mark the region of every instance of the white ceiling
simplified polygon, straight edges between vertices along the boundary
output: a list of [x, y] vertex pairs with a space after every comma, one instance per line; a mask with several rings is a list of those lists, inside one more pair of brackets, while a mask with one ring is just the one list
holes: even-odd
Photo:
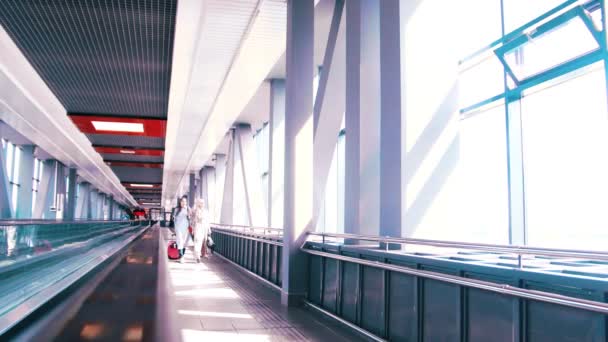
[[[180, 0], [177, 12], [176, 29], [163, 182], [163, 203], [176, 197], [186, 186], [189, 180], [188, 174], [200, 170], [203, 166], [212, 164], [211, 158], [214, 153], [224, 153], [227, 148], [226, 133], [235, 122], [249, 123], [256, 130], [269, 118], [270, 88], [267, 79], [285, 77], [286, 0], [255, 1], [251, 0]], [[315, 64], [322, 65], [335, 0], [317, 0], [315, 11]]]

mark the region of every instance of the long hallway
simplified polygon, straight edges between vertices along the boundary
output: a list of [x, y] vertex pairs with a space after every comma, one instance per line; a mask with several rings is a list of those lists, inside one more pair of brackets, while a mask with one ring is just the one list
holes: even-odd
[[[224, 260], [216, 254], [197, 265], [190, 248], [186, 254], [184, 264], [170, 261], [168, 265], [168, 295], [173, 297], [173, 304], [169, 305], [174, 322], [174, 327], [179, 330], [183, 341], [198, 341], [210, 338], [219, 341], [330, 341], [337, 342], [362, 340], [358, 336], [341, 326], [315, 315], [306, 309], [298, 307], [288, 308], [281, 306], [279, 293], [239, 270], [235, 266]], [[169, 229], [162, 229], [161, 246], [166, 246], [171, 236]]]

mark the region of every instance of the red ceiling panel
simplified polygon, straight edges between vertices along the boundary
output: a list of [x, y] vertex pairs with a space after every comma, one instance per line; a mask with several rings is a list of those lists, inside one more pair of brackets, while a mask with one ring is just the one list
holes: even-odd
[[[166, 120], [154, 119], [145, 119], [125, 117], [103, 116], [81, 115], [70, 115], [70, 117], [74, 123], [83, 133], [92, 134], [106, 134], [123, 135], [136, 136], [159, 137], [164, 138], [166, 134]], [[113, 122], [120, 123], [142, 123], [144, 132], [130, 132], [114, 131], [96, 130], [91, 121]]]
[[136, 153], [123, 153], [129, 155], [134, 155], [157, 156], [164, 156], [164, 150], [142, 149], [109, 147], [101, 146], [96, 146], [95, 149], [98, 153], [109, 154], [124, 154], [120, 151], [133, 151]]

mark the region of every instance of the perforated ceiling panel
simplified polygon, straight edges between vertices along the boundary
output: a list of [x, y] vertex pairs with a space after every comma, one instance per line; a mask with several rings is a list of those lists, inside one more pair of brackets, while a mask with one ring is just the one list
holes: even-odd
[[0, 0], [0, 22], [68, 112], [155, 117], [166, 117], [168, 102], [177, 0]]
[[87, 134], [87, 136], [93, 145], [125, 147], [154, 148], [164, 148], [164, 138], [149, 137], [143, 136], [127, 136], [119, 135], [97, 134]]
[[[149, 153], [163, 151], [165, 142], [165, 121], [151, 119], [166, 119], [169, 96], [175, 27], [177, 0], [0, 0], [0, 23], [66, 110], [71, 116], [73, 121], [95, 146], [107, 149], [103, 158], [113, 162], [112, 169], [122, 182], [162, 182], [162, 169], [140, 163], [145, 162], [162, 167], [163, 153]], [[141, 123], [143, 128], [141, 135], [117, 131], [99, 130], [91, 124], [91, 120], [119, 123]], [[132, 154], [119, 154], [121, 148], [127, 148]]]
[[149, 156], [141, 155], [119, 154], [102, 154], [103, 160], [116, 161], [142, 162], [162, 163], [164, 159], [162, 156]]

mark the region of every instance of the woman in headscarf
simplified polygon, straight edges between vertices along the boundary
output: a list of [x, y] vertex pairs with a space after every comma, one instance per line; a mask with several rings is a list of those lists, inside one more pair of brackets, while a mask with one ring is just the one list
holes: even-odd
[[188, 200], [186, 196], [183, 196], [180, 200], [180, 204], [178, 208], [176, 208], [174, 215], [174, 226], [176, 238], [177, 248], [179, 249], [181, 258], [180, 259], [180, 263], [183, 263], [183, 257], [185, 253], [186, 245], [189, 237], [189, 233], [188, 228], [190, 225], [191, 213], [190, 209], [188, 205]]
[[208, 237], [210, 233], [210, 221], [209, 212], [207, 208], [205, 207], [205, 203], [203, 199], [197, 199], [195, 203], [195, 207], [193, 211], [193, 216], [192, 220], [193, 224], [194, 242], [194, 252], [197, 262], [201, 261], [200, 257], [208, 257], [207, 252], [207, 243]]

